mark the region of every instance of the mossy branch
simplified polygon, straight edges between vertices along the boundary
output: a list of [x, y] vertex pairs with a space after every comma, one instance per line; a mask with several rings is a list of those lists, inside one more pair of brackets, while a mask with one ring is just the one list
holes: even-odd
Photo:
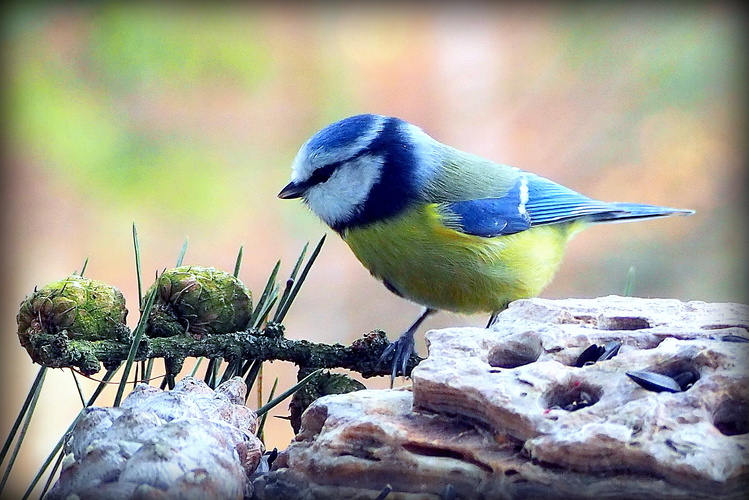
[[[181, 370], [187, 357], [210, 358], [208, 373], [214, 374], [223, 359], [229, 364], [221, 379], [236, 375], [246, 377], [265, 361], [290, 361], [298, 366], [300, 379], [318, 369], [345, 368], [367, 377], [389, 374], [386, 363], [380, 364], [380, 359], [389, 342], [383, 332], [375, 331], [364, 335], [349, 346], [285, 339], [282, 323], [320, 251], [325, 240], [324, 235], [304, 263], [308, 244], [304, 247], [280, 295], [276, 280], [281, 262], [276, 264], [258, 301], [253, 307], [252, 294], [237, 277], [242, 257], [240, 249], [233, 275], [211, 267], [197, 266], [179, 266], [160, 273], [154, 284], [144, 293], [140, 284], [137, 232], [133, 230], [139, 281], [140, 319], [134, 333], [124, 324], [127, 314], [124, 297], [120, 291], [105, 283], [78, 276], [71, 276], [34, 291], [22, 303], [18, 317], [18, 338], [35, 363], [54, 368], [75, 368], [88, 375], [98, 372], [102, 364], [109, 370], [125, 364], [124, 382], [135, 362], [164, 358], [167, 386]], [[421, 359], [413, 354], [406, 368], [406, 375]], [[185, 244], [178, 259], [180, 265], [186, 250]], [[125, 390], [123, 381], [116, 402]]]
[[[279, 334], [280, 326], [271, 324], [263, 331], [250, 331], [225, 334], [207, 334], [200, 339], [184, 336], [142, 339], [135, 355], [134, 361], [141, 361], [153, 358], [164, 358], [171, 373], [178, 373], [187, 357], [222, 358], [227, 361], [248, 360], [272, 361], [276, 360], [292, 362], [300, 368], [300, 373], [308, 373], [319, 368], [345, 368], [359, 373], [365, 378], [390, 374], [389, 363], [378, 364], [380, 356], [389, 343], [384, 332], [376, 330], [366, 334], [349, 345], [317, 343], [304, 340], [288, 339]], [[37, 355], [35, 361], [51, 368], [74, 367], [88, 376], [98, 372], [103, 364], [105, 368], [111, 369], [126, 361], [130, 347], [130, 342], [114, 340], [97, 340], [93, 341], [69, 339], [64, 331], [53, 335], [39, 334], [34, 337], [32, 346]], [[422, 359], [414, 354], [407, 364], [407, 374]]]

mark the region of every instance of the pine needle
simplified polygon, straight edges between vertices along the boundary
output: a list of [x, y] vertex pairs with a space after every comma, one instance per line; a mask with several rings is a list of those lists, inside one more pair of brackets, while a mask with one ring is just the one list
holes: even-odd
[[[313, 251], [308, 260], [298, 279], [296, 279], [295, 273], [298, 267], [296, 267], [290, 279], [294, 279], [295, 281], [293, 289], [284, 302], [280, 304], [273, 319], [274, 322], [281, 323], [285, 317], [291, 305], [295, 299], [312, 266], [319, 254], [326, 238], [324, 234]], [[297, 265], [300, 263], [304, 252], [302, 252], [302, 256], [300, 256], [300, 260]]]
[[[266, 422], [268, 414], [266, 410], [262, 415], [258, 414], [260, 416], [260, 420], [256, 434], [261, 441], [264, 441], [264, 436], [263, 434], [264, 426]], [[267, 404], [271, 401], [274, 395], [277, 388], [279, 378], [277, 376], [275, 379], [269, 395], [269, 400]]]
[[255, 359], [251, 361], [249, 366], [246, 371], [245, 382], [247, 388], [247, 392], [246, 396], [245, 401], [246, 402], [256, 381], [261, 370], [262, 365], [262, 361]]
[[33, 415], [35, 407], [41, 393], [42, 384], [40, 383], [34, 394], [27, 411], [22, 425], [18, 434], [18, 438], [15, 446], [8, 460], [8, 463], [6, 469], [0, 482], [0, 497], [8, 479], [25, 437]]
[[287, 279], [285, 288], [280, 300], [278, 308], [273, 318], [272, 322], [281, 322], [277, 319], [281, 310], [288, 299], [293, 287], [295, 279], [308, 249], [309, 243], [308, 241], [304, 246], [293, 268], [289, 278]]
[[155, 358], [149, 358], [146, 363], [145, 369], [143, 372], [143, 379], [142, 381], [150, 385], [150, 381], [152, 373], [154, 361], [155, 361]]
[[195, 376], [200, 365], [204, 359], [204, 357], [202, 356], [198, 358], [190, 374], [191, 377], [195, 377]]
[[188, 244], [188, 238], [186, 238], [184, 242], [180, 252], [176, 263], [176, 267], [181, 267], [187, 250]]
[[145, 331], [148, 318], [156, 297], [155, 289], [148, 297], [140, 318], [134, 332], [124, 369], [113, 405], [115, 407], [119, 406], [121, 402], [133, 362], [143, 335]]
[[141, 262], [140, 255], [139, 242], [135, 223], [133, 223], [132, 228], [134, 248], [136, 269], [136, 275], [138, 292], [139, 302], [139, 308], [143, 309], [143, 294], [142, 290], [141, 267]]
[[623, 296], [626, 297], [631, 297], [633, 293], [635, 284], [635, 266], [630, 266], [627, 274]]
[[238, 278], [240, 271], [242, 261], [243, 253], [243, 246], [240, 246], [236, 260], [235, 265], [233, 276], [236, 278]]
[[278, 290], [276, 283], [276, 278], [281, 264], [280, 259], [275, 265], [267, 281], [263, 292], [259, 300], [258, 300], [252, 313], [248, 324], [250, 329], [257, 329], [262, 323], [261, 316], [266, 315], [270, 309], [267, 304], [277, 298]]
[[266, 413], [287, 398], [295, 393], [307, 384], [324, 369], [320, 368], [307, 375], [306, 377], [274, 399], [270, 401], [256, 411], [257, 416], [261, 416]]
[[[59, 440], [32, 481], [21, 500], [28, 499], [36, 485], [57, 454], [61, 449], [69, 434], [85, 412], [85, 407], [78, 414], [66, 431]], [[91, 406], [98, 398], [101, 393], [119, 369], [121, 365], [116, 368], [108, 370], [92, 395], [87, 402], [86, 407]], [[50, 473], [54, 476], [54, 470]]]
[[85, 399], [83, 395], [82, 389], [77, 377], [75, 371], [71, 369], [70, 371], [75, 383], [77, 390], [79, 396], [83, 407], [85, 407], [86, 403]]
[[32, 402], [36, 396], [41, 390], [46, 375], [47, 367], [45, 366], [41, 366], [31, 386], [27, 396], [3, 446], [2, 451], [0, 451], [0, 465], [4, 462], [7, 453], [24, 418], [29, 410]]
[[79, 275], [81, 277], [83, 277], [87, 267], [89, 260], [88, 256], [85, 260], [82, 268]]

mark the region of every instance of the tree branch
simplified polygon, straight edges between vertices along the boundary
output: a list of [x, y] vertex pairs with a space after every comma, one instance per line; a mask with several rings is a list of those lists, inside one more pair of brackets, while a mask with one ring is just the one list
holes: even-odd
[[[390, 374], [388, 362], [378, 365], [380, 357], [389, 342], [384, 332], [377, 330], [367, 333], [347, 346], [288, 339], [279, 334], [280, 327], [271, 325], [262, 332], [251, 331], [222, 334], [205, 335], [200, 339], [184, 336], [161, 338], [143, 338], [136, 353], [135, 362], [153, 358], [165, 358], [172, 373], [178, 373], [187, 357], [222, 358], [227, 361], [258, 359], [262, 361], [288, 361], [298, 365], [301, 374], [320, 368], [345, 368], [359, 373], [366, 378]], [[88, 376], [97, 373], [103, 364], [107, 369], [116, 367], [127, 358], [130, 343], [113, 340], [90, 341], [69, 339], [64, 331], [56, 334], [38, 333], [33, 339], [34, 361], [52, 368], [75, 367]], [[422, 359], [414, 353], [407, 364], [407, 375]]]

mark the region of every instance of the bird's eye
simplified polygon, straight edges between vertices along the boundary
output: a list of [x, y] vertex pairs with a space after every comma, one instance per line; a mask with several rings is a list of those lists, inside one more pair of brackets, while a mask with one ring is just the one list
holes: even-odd
[[332, 164], [319, 168], [314, 171], [310, 177], [309, 182], [310, 185], [314, 185], [326, 182], [331, 176], [336, 169], [338, 165], [336, 164]]

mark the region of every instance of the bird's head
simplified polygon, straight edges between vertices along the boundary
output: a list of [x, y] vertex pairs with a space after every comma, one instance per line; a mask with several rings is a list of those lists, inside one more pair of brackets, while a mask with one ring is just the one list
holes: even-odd
[[327, 126], [313, 136], [302, 146], [293, 163], [291, 181], [278, 195], [281, 199], [302, 198], [314, 213], [330, 226], [338, 231], [354, 226], [367, 224], [397, 214], [418, 198], [419, 190], [433, 169], [432, 151], [437, 143], [418, 128], [397, 118], [368, 114], [353, 116]]

